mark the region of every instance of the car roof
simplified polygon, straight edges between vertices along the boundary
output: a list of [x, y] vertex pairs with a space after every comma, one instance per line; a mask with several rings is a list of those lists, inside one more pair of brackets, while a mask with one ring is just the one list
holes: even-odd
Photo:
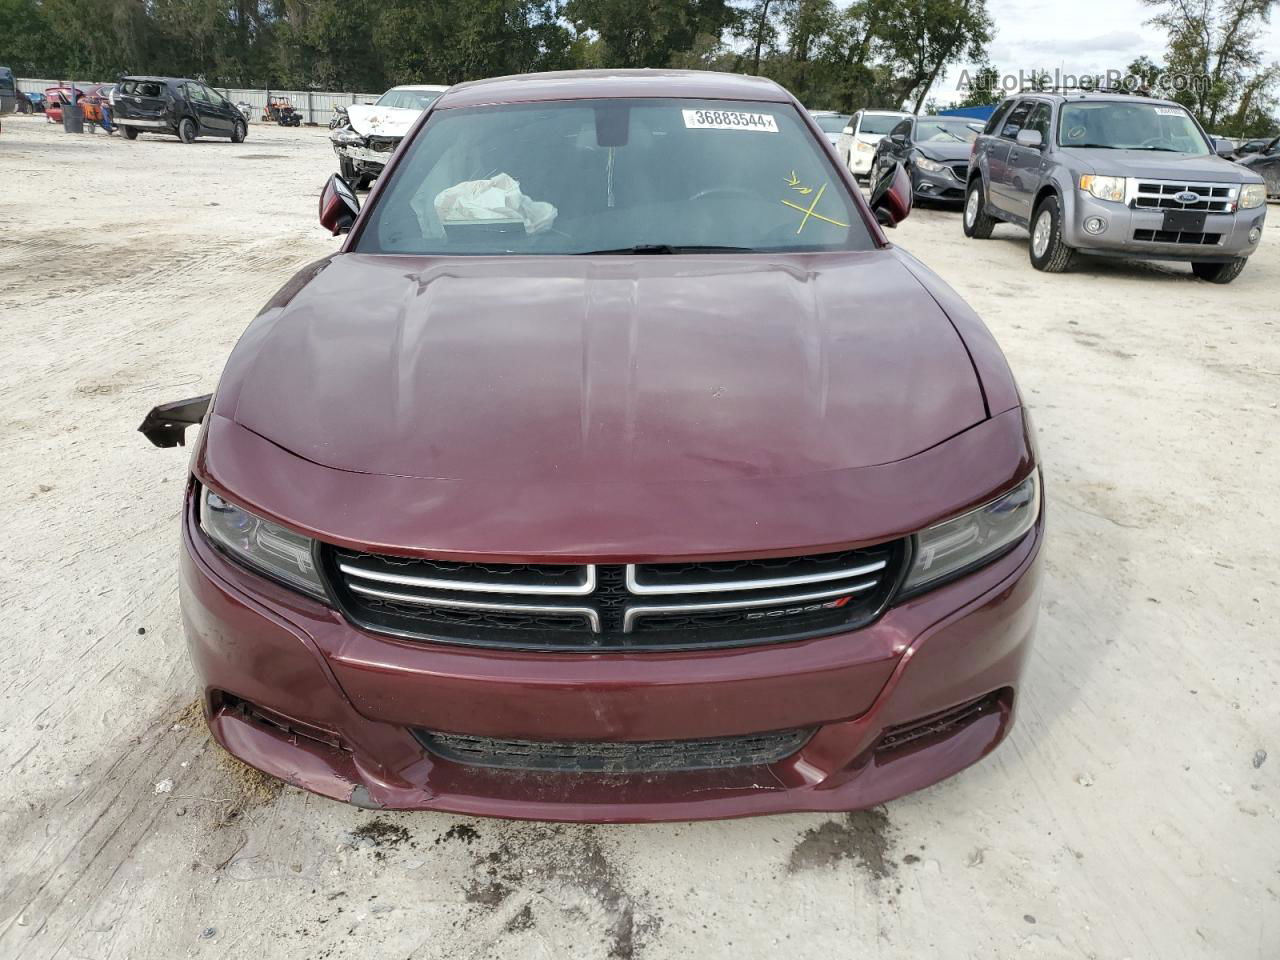
[[529, 102], [597, 98], [693, 98], [753, 100], [786, 103], [794, 102], [792, 96], [773, 81], [758, 77], [714, 72], [655, 69], [561, 71], [508, 76], [465, 82], [452, 87], [436, 102], [436, 109], [442, 109], [500, 103]]
[[1105, 102], [1134, 103], [1185, 108], [1185, 106], [1172, 100], [1134, 94], [1095, 92], [1087, 92], [1037, 91], [1031, 90], [1009, 95], [1001, 102], [1028, 97], [1033, 98], [1037, 97], [1062, 102]]
[[861, 111], [864, 116], [869, 115], [882, 115], [907, 117], [915, 116], [909, 112], [885, 109], [865, 109]]
[[119, 82], [136, 81], [146, 81], [167, 82], [171, 81], [178, 82], [187, 82], [191, 78], [144, 75], [127, 75], [120, 78]]
[[431, 85], [402, 85], [391, 88], [386, 92], [399, 91], [436, 92], [444, 91], [449, 89], [448, 85]]

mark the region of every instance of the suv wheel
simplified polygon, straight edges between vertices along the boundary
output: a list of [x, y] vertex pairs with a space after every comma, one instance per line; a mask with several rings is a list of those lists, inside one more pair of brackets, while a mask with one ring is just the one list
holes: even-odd
[[122, 133], [127, 140], [135, 140], [138, 135], [138, 128], [131, 126], [121, 126]]
[[1047, 197], [1037, 208], [1032, 220], [1030, 252], [1030, 261], [1035, 268], [1044, 272], [1057, 273], [1064, 271], [1069, 265], [1074, 251], [1063, 242], [1061, 235], [1061, 215], [1057, 197]]
[[963, 216], [963, 229], [966, 237], [980, 239], [989, 239], [994, 228], [999, 221], [985, 211], [985, 192], [982, 186], [981, 177], [976, 177], [969, 185]]
[[1220, 263], [1192, 262], [1192, 269], [1195, 276], [1206, 281], [1221, 284], [1231, 283], [1242, 271], [1247, 262], [1247, 258], [1237, 258], [1229, 262]]
[[178, 127], [178, 135], [180, 140], [184, 143], [189, 144], [193, 142], [197, 135], [196, 123], [188, 117], [181, 120]]
[[247, 131], [243, 121], [235, 121], [230, 139], [232, 143], [241, 143], [245, 140]]

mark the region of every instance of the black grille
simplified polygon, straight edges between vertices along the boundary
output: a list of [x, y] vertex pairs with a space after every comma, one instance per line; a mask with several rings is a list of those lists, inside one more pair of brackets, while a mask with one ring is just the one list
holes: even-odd
[[961, 181], [962, 183], [966, 181], [968, 170], [968, 163], [952, 164], [952, 171], [957, 180]]
[[553, 772], [619, 774], [672, 772], [770, 765], [798, 751], [810, 736], [810, 730], [795, 729], [751, 735], [689, 740], [637, 741], [583, 741], [561, 742], [499, 739], [415, 730], [415, 736], [424, 747], [444, 759], [473, 766]]
[[393, 151], [399, 143], [401, 138], [395, 137], [371, 136], [366, 139], [367, 148], [373, 151], [389, 153]]
[[861, 627], [879, 615], [897, 582], [907, 553], [905, 541], [818, 555], [724, 561], [626, 565], [579, 565], [462, 563], [371, 554], [325, 547], [324, 567], [344, 614], [359, 627], [407, 638], [490, 647], [562, 651], [699, 649], [771, 643]]
[[1215, 245], [1219, 243], [1221, 237], [1221, 233], [1203, 232], [1155, 230], [1143, 229], [1134, 231], [1134, 239], [1138, 241], [1163, 243], [1197, 245]]

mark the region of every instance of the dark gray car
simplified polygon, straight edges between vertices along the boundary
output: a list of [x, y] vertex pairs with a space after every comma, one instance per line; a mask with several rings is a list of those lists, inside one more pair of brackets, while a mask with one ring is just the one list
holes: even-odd
[[1066, 269], [1076, 254], [1190, 262], [1197, 277], [1222, 284], [1236, 278], [1261, 239], [1266, 211], [1266, 188], [1260, 175], [1217, 155], [1217, 146], [1183, 107], [1175, 102], [1118, 94], [1027, 94], [1010, 97], [1001, 104], [975, 143], [968, 177], [963, 222], [966, 236], [985, 240], [998, 222], [1011, 222], [1031, 232], [1030, 259], [1036, 269], [1054, 273]]
[[112, 94], [113, 122], [121, 128], [126, 138], [132, 140], [140, 133], [156, 133], [176, 136], [186, 144], [201, 136], [224, 137], [238, 143], [244, 140], [247, 133], [247, 123], [242, 113], [223, 96], [202, 82], [185, 78], [132, 76], [122, 78]]

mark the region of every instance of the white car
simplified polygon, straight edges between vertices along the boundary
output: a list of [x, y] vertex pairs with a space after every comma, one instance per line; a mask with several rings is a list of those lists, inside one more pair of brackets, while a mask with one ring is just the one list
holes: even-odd
[[902, 111], [878, 110], [861, 110], [854, 114], [842, 131], [836, 144], [837, 152], [855, 176], [865, 177], [869, 175], [877, 143], [895, 126], [903, 119], [913, 115]]
[[354, 104], [347, 108], [347, 122], [333, 130], [330, 137], [339, 161], [340, 174], [354, 187], [365, 188], [380, 174], [397, 146], [424, 110], [449, 87], [442, 85], [406, 85], [390, 89], [373, 104]]
[[851, 120], [850, 115], [838, 113], [834, 111], [825, 111], [811, 110], [810, 113], [833, 146], [838, 146], [838, 142], [841, 132]]

